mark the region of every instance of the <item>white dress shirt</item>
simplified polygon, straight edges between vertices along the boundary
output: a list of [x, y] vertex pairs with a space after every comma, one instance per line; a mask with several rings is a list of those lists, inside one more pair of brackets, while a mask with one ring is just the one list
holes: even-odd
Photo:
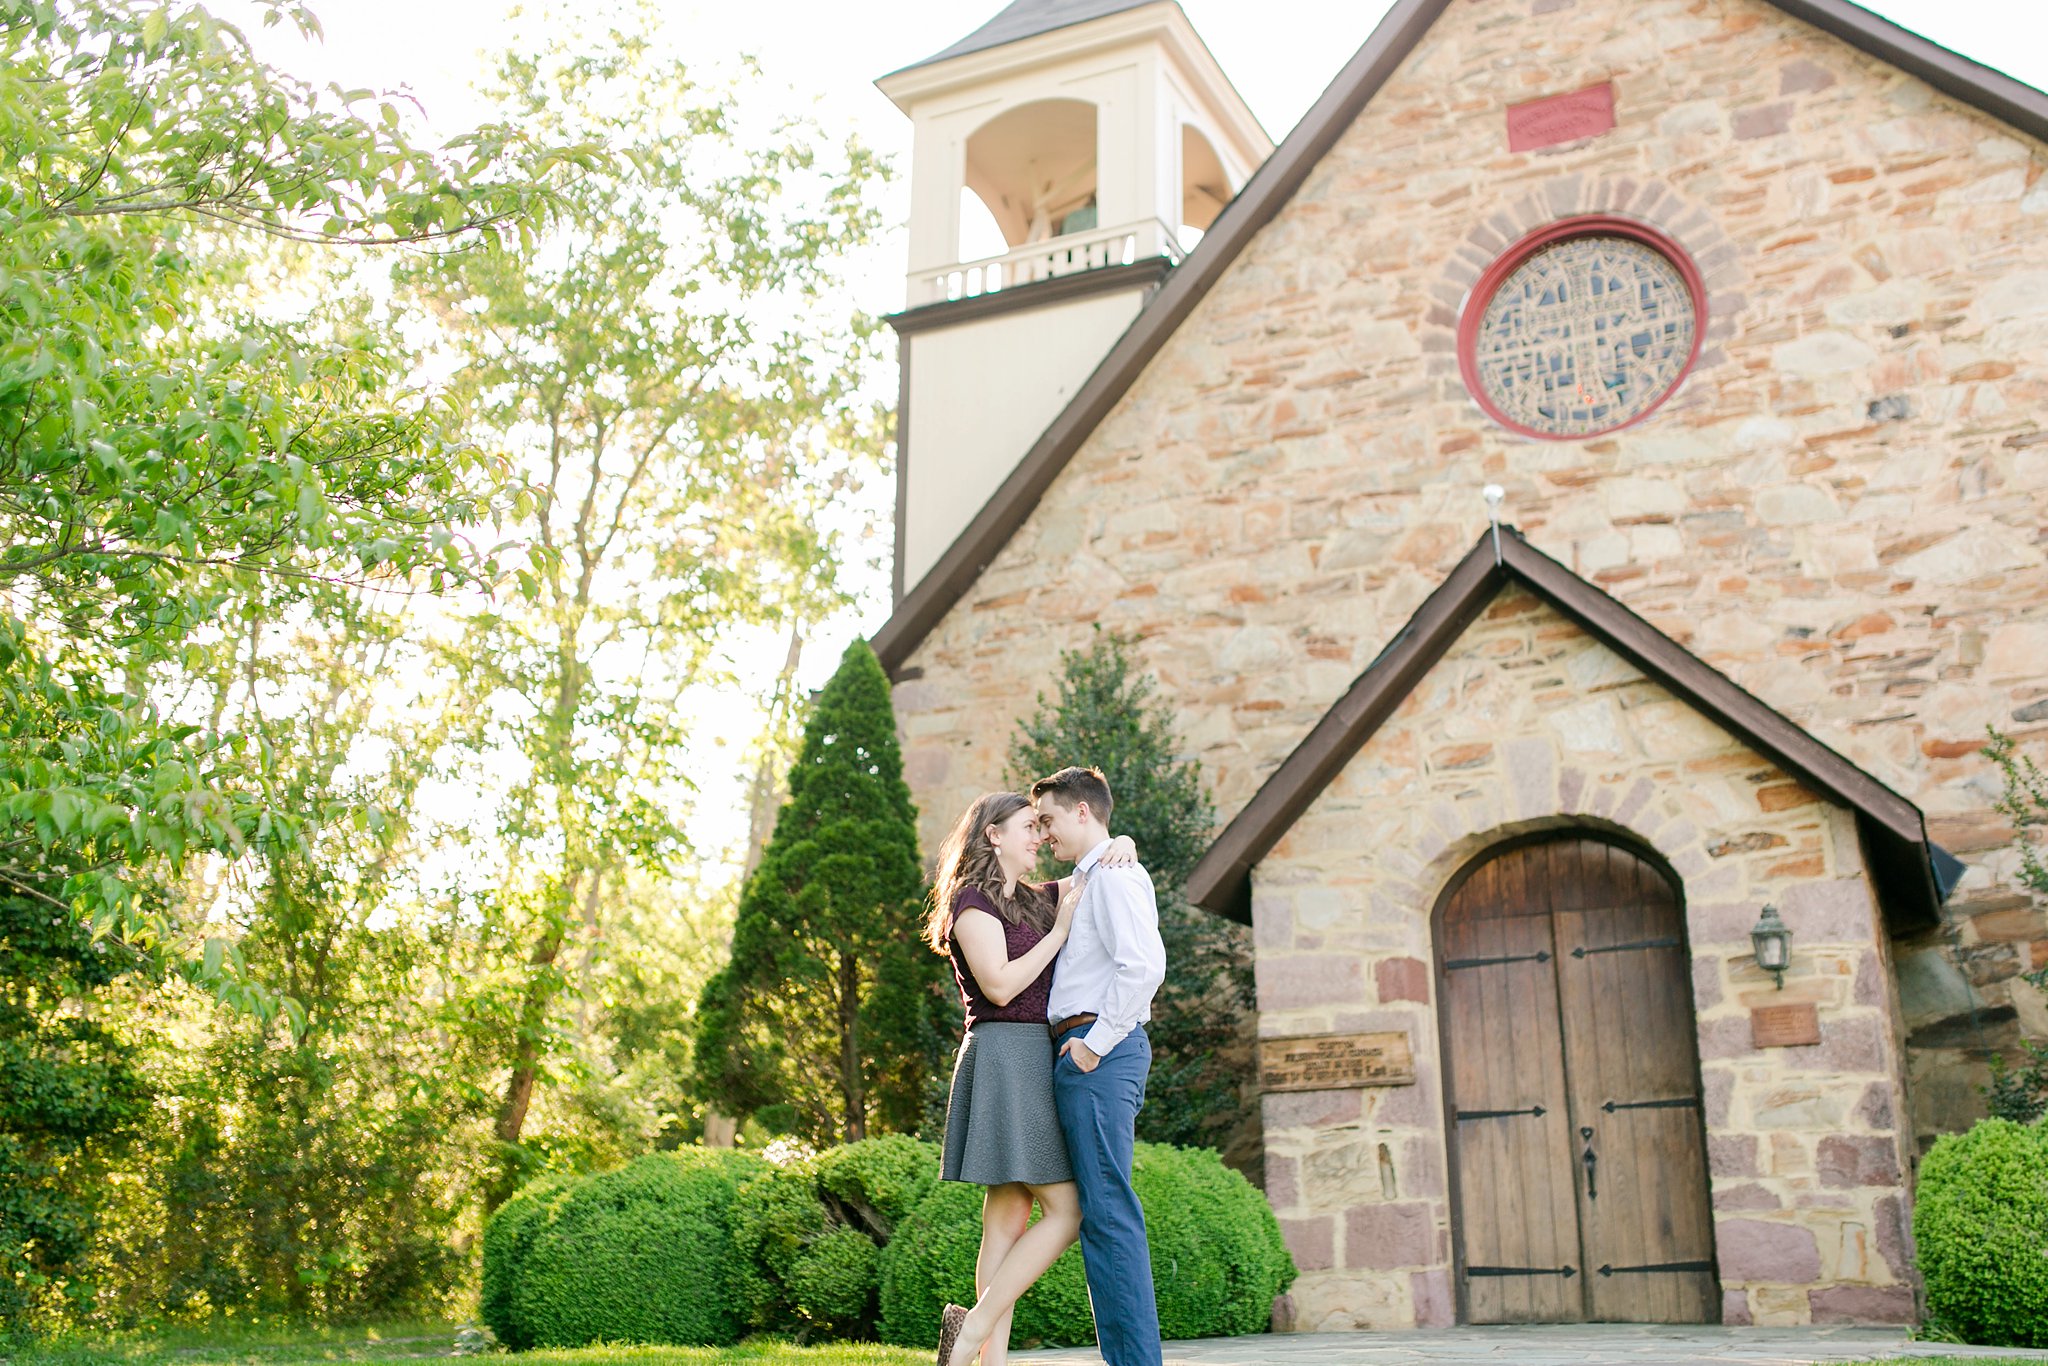
[[1068, 939], [1056, 958], [1048, 1006], [1049, 1022], [1094, 1012], [1098, 1017], [1081, 1038], [1089, 1050], [1104, 1057], [1135, 1027], [1149, 1020], [1152, 997], [1164, 979], [1166, 965], [1153, 884], [1141, 865], [1095, 866], [1111, 841], [1105, 839], [1077, 862], [1074, 873], [1084, 879]]

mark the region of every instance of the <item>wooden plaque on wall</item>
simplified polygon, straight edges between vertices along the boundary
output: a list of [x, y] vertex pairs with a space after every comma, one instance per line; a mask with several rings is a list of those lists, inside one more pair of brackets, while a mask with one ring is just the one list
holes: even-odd
[[1360, 1034], [1310, 1036], [1262, 1040], [1259, 1045], [1261, 1090], [1268, 1092], [1327, 1090], [1414, 1084], [1415, 1076], [1408, 1035], [1404, 1031]]
[[1753, 1008], [1750, 1013], [1752, 1034], [1752, 1046], [1756, 1048], [1810, 1045], [1820, 1042], [1816, 1006], [1811, 1003], [1788, 1003]]

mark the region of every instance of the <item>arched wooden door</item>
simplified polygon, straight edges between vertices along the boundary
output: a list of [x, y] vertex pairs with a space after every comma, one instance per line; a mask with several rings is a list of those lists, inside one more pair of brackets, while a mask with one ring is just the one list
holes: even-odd
[[1437, 936], [1459, 1238], [1461, 1307], [1471, 1323], [1604, 1321], [1705, 1322], [1719, 1319], [1688, 951], [1677, 893], [1662, 872], [1625, 848], [1590, 837], [1505, 845], [1483, 857], [1443, 898]]

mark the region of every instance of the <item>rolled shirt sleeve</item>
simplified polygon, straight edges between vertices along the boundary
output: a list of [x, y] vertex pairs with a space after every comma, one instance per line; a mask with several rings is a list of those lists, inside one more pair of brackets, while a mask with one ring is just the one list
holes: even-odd
[[1139, 868], [1096, 869], [1092, 881], [1098, 886], [1098, 925], [1103, 949], [1113, 962], [1113, 972], [1098, 1018], [1088, 1029], [1082, 1040], [1097, 1056], [1105, 1056], [1148, 1016], [1152, 997], [1164, 979], [1166, 963], [1155, 898], [1149, 877]]

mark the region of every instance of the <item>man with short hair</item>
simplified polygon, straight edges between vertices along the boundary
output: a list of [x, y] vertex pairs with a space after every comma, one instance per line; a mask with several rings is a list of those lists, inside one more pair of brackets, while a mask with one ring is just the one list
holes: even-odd
[[1139, 863], [1099, 868], [1098, 861], [1110, 842], [1111, 792], [1099, 769], [1067, 767], [1035, 783], [1030, 793], [1057, 858], [1072, 861], [1081, 890], [1067, 942], [1056, 960], [1048, 1007], [1049, 1023], [1058, 1052], [1054, 1069], [1054, 1098], [1076, 1180], [1082, 1216], [1080, 1239], [1098, 1340], [1107, 1366], [1162, 1366], [1161, 1343], [1144, 1216], [1131, 1182], [1136, 1117], [1143, 1103], [1152, 1050], [1144, 1029], [1153, 995], [1165, 977], [1165, 956], [1152, 881]]

